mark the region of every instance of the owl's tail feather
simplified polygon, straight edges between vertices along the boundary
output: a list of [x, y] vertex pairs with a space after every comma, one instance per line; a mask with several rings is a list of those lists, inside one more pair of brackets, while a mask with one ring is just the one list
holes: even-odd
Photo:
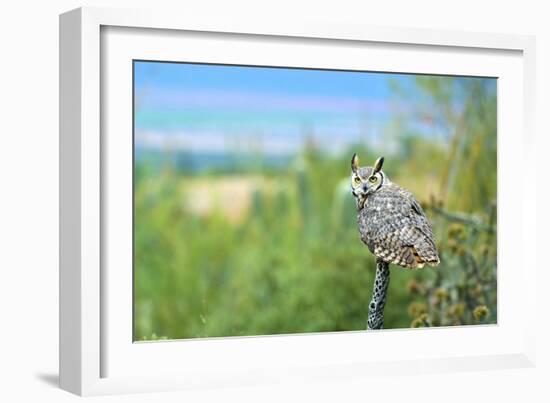
[[425, 264], [427, 264], [432, 267], [436, 267], [440, 264], [440, 260], [436, 253], [435, 256], [424, 257], [420, 255], [414, 246], [410, 248], [415, 260], [415, 264], [414, 268], [423, 268]]
[[440, 260], [438, 256], [435, 260], [428, 261], [427, 264], [432, 267], [436, 267], [440, 264]]

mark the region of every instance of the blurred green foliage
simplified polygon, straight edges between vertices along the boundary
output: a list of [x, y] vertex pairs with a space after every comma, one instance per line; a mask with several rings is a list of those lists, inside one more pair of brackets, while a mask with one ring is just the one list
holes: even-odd
[[[360, 240], [356, 224], [356, 212], [348, 181], [350, 156], [357, 151], [363, 165], [372, 163], [378, 154], [364, 144], [358, 144], [339, 157], [327, 156], [310, 143], [299, 156], [284, 168], [272, 169], [259, 166], [246, 172], [221, 173], [215, 170], [192, 174], [182, 172], [168, 165], [159, 171], [139, 162], [135, 169], [134, 243], [134, 340], [167, 339], [356, 330], [364, 330], [375, 271], [374, 258]], [[490, 323], [496, 323], [496, 96], [485, 88], [483, 82], [426, 76], [415, 80], [429, 102], [418, 103], [430, 106], [414, 113], [429, 113], [432, 120], [448, 126], [452, 137], [438, 141], [423, 136], [407, 125], [406, 115], [394, 122], [400, 127], [396, 151], [383, 150], [386, 156], [385, 171], [393, 181], [412, 191], [423, 205], [433, 225], [441, 257], [441, 266], [414, 271], [391, 266], [391, 276], [384, 328], [395, 328]], [[467, 100], [465, 108], [455, 108], [452, 95], [460, 90]], [[218, 191], [216, 199], [200, 200], [210, 190], [221, 189], [228, 180], [228, 191]], [[395, 88], [396, 93], [406, 100], [406, 89]], [[235, 215], [228, 214], [231, 209], [240, 211]], [[232, 186], [245, 190], [231, 192]], [[237, 200], [248, 195], [249, 201]]]

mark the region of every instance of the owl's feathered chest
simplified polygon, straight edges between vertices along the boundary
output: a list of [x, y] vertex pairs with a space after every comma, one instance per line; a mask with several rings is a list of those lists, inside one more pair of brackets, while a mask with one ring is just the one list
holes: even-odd
[[411, 193], [393, 184], [391, 186], [383, 187], [373, 194], [369, 195], [362, 208], [358, 211], [357, 222], [362, 241], [371, 248], [372, 242], [377, 239], [394, 230], [410, 223], [414, 218], [411, 214], [412, 203], [413, 199]]
[[420, 205], [411, 193], [395, 185], [383, 187], [369, 196], [365, 202], [363, 208], [358, 211], [358, 227], [362, 241], [367, 245], [369, 249], [379, 260], [409, 268], [420, 268], [427, 264], [436, 267], [440, 262], [432, 228]]

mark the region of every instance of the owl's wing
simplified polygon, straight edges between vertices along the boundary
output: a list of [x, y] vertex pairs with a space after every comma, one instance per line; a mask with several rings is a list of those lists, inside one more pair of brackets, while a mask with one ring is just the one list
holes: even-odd
[[375, 256], [387, 262], [410, 268], [422, 268], [426, 263], [434, 266], [440, 263], [431, 226], [420, 205], [411, 193], [398, 187], [393, 187], [387, 190], [383, 189], [375, 194], [375, 198], [368, 203], [369, 238], [367, 244]]
[[435, 244], [435, 237], [431, 225], [422, 208], [415, 198], [411, 194], [410, 199], [412, 211], [411, 210], [411, 215], [416, 224], [416, 230], [421, 234], [413, 244], [423, 262], [436, 267], [439, 263], [439, 258], [437, 248]]

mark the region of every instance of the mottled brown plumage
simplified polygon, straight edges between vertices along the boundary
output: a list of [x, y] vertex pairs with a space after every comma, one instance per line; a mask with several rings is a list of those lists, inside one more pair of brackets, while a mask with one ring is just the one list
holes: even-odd
[[412, 194], [392, 183], [382, 187], [377, 191], [367, 197], [363, 207], [358, 213], [358, 225], [362, 240], [373, 254], [384, 261], [408, 268], [422, 268], [425, 264], [436, 265], [440, 263], [431, 227], [421, 207]]
[[[433, 266], [439, 265], [439, 258], [432, 229], [430, 224], [420, 205], [410, 192], [391, 182], [381, 170], [381, 163], [379, 169], [375, 173], [375, 168], [367, 167], [358, 167], [352, 174], [352, 190], [357, 200], [358, 212], [357, 220], [361, 239], [378, 259], [407, 268], [421, 268], [426, 264]], [[378, 175], [378, 180], [374, 183], [370, 179], [374, 175]], [[354, 180], [353, 177], [360, 178], [361, 182]]]

